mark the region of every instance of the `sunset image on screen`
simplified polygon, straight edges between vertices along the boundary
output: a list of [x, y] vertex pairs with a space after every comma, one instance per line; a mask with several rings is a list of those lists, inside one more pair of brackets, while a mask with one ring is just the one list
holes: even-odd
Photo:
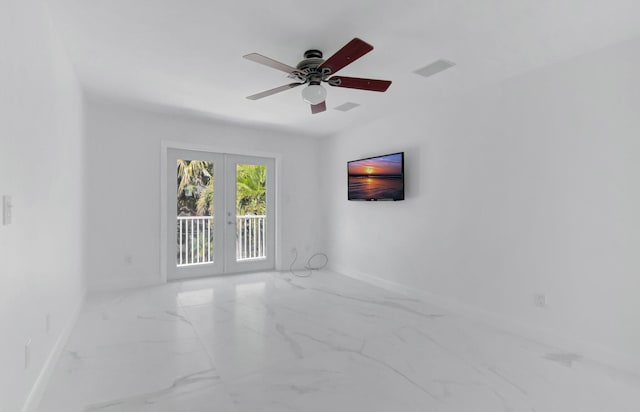
[[350, 162], [348, 166], [348, 171], [350, 176], [400, 176], [402, 173], [402, 153], [396, 154]]
[[385, 199], [396, 200], [400, 200], [404, 198], [403, 180], [403, 152], [389, 155], [354, 161], [348, 163], [348, 198], [351, 200], [381, 200]]

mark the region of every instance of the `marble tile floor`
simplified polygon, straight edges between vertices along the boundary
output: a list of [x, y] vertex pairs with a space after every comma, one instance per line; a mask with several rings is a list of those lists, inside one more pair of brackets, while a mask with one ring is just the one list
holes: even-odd
[[311, 278], [296, 278], [287, 273], [268, 272], [188, 281], [114, 293], [92, 294], [87, 300], [40, 405], [39, 412], [169, 412], [329, 411], [406, 412], [422, 411], [445, 412], [543, 412], [640, 411], [640, 378], [554, 348], [453, 315], [427, 303], [380, 289], [368, 284], [330, 272], [315, 273]]

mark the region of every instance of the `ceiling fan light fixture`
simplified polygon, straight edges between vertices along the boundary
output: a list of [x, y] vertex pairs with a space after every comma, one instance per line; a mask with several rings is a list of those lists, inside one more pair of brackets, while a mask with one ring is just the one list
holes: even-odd
[[320, 84], [311, 84], [302, 90], [302, 97], [305, 102], [309, 104], [314, 105], [319, 104], [325, 101], [327, 92]]

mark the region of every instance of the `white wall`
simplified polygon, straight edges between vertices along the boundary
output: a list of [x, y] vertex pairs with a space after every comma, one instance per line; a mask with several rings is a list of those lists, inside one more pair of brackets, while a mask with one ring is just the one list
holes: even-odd
[[[84, 190], [82, 174], [83, 146], [82, 95], [65, 53], [55, 34], [45, 8], [38, 0], [2, 0], [0, 17], [0, 195], [11, 195], [13, 199], [13, 224], [0, 227], [0, 366], [0, 411], [20, 411], [48, 358], [60, 346], [66, 337], [65, 333], [75, 319], [75, 313], [84, 296], [84, 280], [82, 271]], [[25, 370], [24, 345], [31, 338], [31, 364]], [[46, 314], [50, 314], [50, 331], [46, 332]]]
[[[160, 189], [161, 141], [168, 141], [205, 146], [222, 153], [256, 154], [263, 153], [279, 156], [278, 172], [281, 190], [276, 201], [281, 219], [279, 223], [277, 268], [288, 268], [291, 258], [290, 249], [295, 246], [303, 257], [321, 250], [324, 243], [320, 233], [323, 223], [319, 217], [321, 209], [317, 202], [318, 194], [320, 160], [317, 156], [319, 142], [312, 138], [259, 128], [243, 127], [189, 114], [134, 106], [92, 97], [88, 99], [87, 113], [88, 147], [88, 227], [90, 231], [88, 257], [89, 286], [93, 289], [115, 289], [160, 283], [160, 226], [161, 200]], [[133, 257], [130, 265], [124, 260], [127, 255]]]
[[[436, 104], [428, 104], [411, 113], [398, 113], [329, 140], [325, 146], [329, 176], [323, 183], [330, 200], [327, 215], [329, 252], [333, 269], [344, 273], [406, 286], [429, 294], [453, 307], [478, 309], [478, 313], [553, 339], [567, 338], [579, 351], [620, 364], [634, 361], [640, 369], [640, 84], [640, 39], [634, 40], [568, 61]], [[406, 151], [406, 202], [348, 202], [346, 198], [346, 161], [401, 150]], [[548, 295], [548, 308], [535, 308], [532, 298], [537, 292]], [[437, 77], [425, 80], [415, 77], [417, 89], [423, 81], [437, 81]]]

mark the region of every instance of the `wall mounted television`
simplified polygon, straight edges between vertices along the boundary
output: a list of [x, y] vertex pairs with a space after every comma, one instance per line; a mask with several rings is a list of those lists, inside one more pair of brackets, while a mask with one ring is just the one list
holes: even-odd
[[374, 201], [383, 200], [404, 200], [404, 152], [399, 152], [385, 155], [350, 161], [347, 163], [348, 175], [348, 200]]

